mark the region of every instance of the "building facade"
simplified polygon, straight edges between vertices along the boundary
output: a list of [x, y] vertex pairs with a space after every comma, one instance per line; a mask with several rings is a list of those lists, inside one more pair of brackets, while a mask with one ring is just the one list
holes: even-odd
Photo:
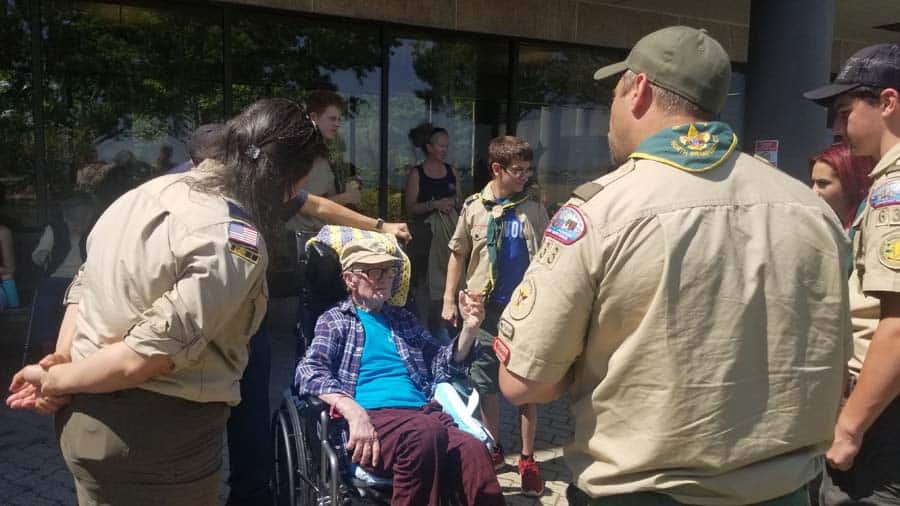
[[90, 192], [93, 173], [110, 164], [125, 166], [127, 180], [136, 183], [186, 159], [186, 139], [197, 125], [227, 119], [257, 98], [278, 96], [302, 101], [313, 89], [338, 91], [349, 103], [338, 139], [331, 147], [333, 162], [356, 174], [364, 186], [364, 213], [402, 221], [401, 194], [408, 169], [423, 158], [408, 141], [409, 130], [425, 120], [450, 132], [450, 162], [461, 176], [464, 193], [472, 193], [487, 181], [486, 156], [488, 140], [500, 134], [519, 134], [535, 147], [536, 180], [549, 209], [566, 199], [572, 188], [605, 172], [610, 166], [606, 137], [611, 84], [592, 81], [593, 69], [623, 58], [632, 44], [647, 33], [667, 25], [684, 24], [705, 28], [724, 45], [734, 63], [732, 90], [722, 119], [733, 125], [748, 151], [756, 140], [779, 139], [779, 165], [797, 177], [806, 178], [806, 158], [830, 142], [823, 111], [802, 101], [798, 92], [824, 82], [855, 49], [877, 41], [899, 41], [900, 5], [893, 0], [739, 0], [732, 2], [637, 0], [629, 2], [586, 0], [239, 0], [227, 2], [142, 0], [130, 1], [8, 0], [0, 8], [0, 178], [5, 195], [1, 216], [26, 235], [41, 229], [57, 203], [74, 194]]

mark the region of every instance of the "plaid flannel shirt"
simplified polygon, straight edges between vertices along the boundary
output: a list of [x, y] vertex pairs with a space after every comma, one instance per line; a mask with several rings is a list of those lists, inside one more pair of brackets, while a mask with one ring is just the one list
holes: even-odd
[[[321, 315], [317, 322], [314, 338], [302, 361], [298, 364], [295, 375], [295, 384], [299, 394], [321, 395], [327, 393], [341, 393], [354, 398], [365, 339], [364, 329], [357, 315], [355, 306], [348, 297]], [[388, 321], [392, 337], [413, 383], [431, 400], [433, 393], [434, 385], [465, 373], [478, 351], [477, 340], [463, 363], [454, 363], [452, 358], [456, 344], [456, 340], [442, 347], [425, 328], [420, 325], [414, 315], [405, 309], [385, 305], [382, 310]]]

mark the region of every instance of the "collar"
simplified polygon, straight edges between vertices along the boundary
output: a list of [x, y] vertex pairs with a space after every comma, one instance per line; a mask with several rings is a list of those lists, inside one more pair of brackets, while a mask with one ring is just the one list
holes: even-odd
[[738, 138], [726, 123], [714, 121], [712, 122], [693, 122], [662, 130], [644, 140], [628, 158], [653, 160], [689, 172], [699, 173], [718, 167], [729, 157], [736, 147]]
[[899, 142], [887, 151], [875, 166], [869, 176], [874, 179], [886, 173], [890, 167], [900, 165], [900, 142]]

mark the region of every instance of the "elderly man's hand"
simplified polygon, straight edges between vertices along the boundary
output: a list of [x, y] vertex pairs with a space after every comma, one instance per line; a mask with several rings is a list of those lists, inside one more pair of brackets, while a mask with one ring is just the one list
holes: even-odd
[[463, 328], [474, 329], [479, 328], [485, 317], [484, 296], [479, 293], [470, 293], [467, 291], [459, 291], [459, 309], [463, 323]]
[[349, 397], [344, 397], [335, 406], [348, 421], [349, 429], [349, 440], [347, 446], [348, 451], [352, 451], [351, 460], [361, 466], [366, 467], [376, 467], [380, 457], [380, 446], [376, 432], [370, 421], [368, 414], [365, 409]]
[[398, 241], [405, 243], [409, 242], [412, 238], [412, 236], [408, 229], [407, 225], [404, 223], [386, 223], [381, 226], [383, 231], [396, 237]]

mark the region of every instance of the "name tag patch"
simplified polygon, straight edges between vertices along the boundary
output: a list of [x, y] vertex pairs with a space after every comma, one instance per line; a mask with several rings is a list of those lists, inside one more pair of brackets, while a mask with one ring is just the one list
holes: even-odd
[[233, 254], [253, 264], [257, 264], [259, 260], [259, 252], [254, 248], [252, 248], [240, 243], [229, 241], [229, 251]]
[[545, 236], [553, 238], [565, 245], [573, 244], [584, 236], [586, 232], [586, 223], [584, 217], [578, 208], [567, 204], [558, 210], [545, 231]]
[[874, 189], [870, 198], [870, 206], [875, 209], [900, 204], [900, 179], [893, 179], [887, 181], [875, 189]]

